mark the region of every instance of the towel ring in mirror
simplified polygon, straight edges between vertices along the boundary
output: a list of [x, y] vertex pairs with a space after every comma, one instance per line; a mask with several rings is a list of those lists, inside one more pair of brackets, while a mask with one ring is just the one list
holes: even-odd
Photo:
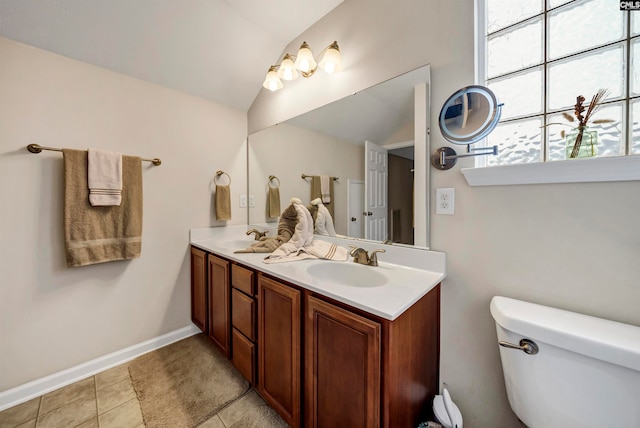
[[444, 138], [453, 143], [467, 146], [467, 154], [457, 155], [454, 149], [450, 147], [442, 147], [434, 151], [431, 157], [431, 162], [434, 167], [441, 170], [447, 170], [455, 165], [458, 158], [463, 157], [497, 154], [497, 146], [482, 148], [470, 148], [472, 144], [486, 137], [496, 126], [500, 118], [502, 106], [498, 101], [494, 93], [488, 88], [477, 85], [473, 85], [462, 88], [451, 95], [444, 104], [439, 115], [439, 127]]
[[279, 188], [280, 186], [280, 181], [278, 177], [274, 175], [271, 175], [267, 178], [269, 178], [268, 186], [272, 188], [271, 183], [275, 181], [277, 184], [274, 188]]
[[227, 176], [228, 180], [228, 183], [225, 185], [230, 185], [231, 181], [230, 175], [225, 172], [220, 170], [218, 170], [214, 179], [214, 183], [217, 185], [220, 185], [220, 183], [218, 183], [219, 178], [223, 175]]

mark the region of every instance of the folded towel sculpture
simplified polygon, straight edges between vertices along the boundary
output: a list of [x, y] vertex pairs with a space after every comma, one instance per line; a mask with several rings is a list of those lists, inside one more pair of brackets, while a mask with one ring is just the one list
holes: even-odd
[[280, 246], [264, 259], [264, 263], [279, 263], [283, 262], [307, 259], [314, 259], [318, 258], [331, 260], [344, 261], [348, 260], [348, 249], [325, 241], [313, 239], [313, 220], [309, 211], [298, 198], [292, 198], [291, 203], [297, 214], [297, 221], [294, 233], [290, 240]]
[[263, 237], [254, 243], [249, 247], [245, 249], [235, 251], [235, 253], [271, 253], [281, 245], [289, 241], [294, 234], [297, 221], [297, 212], [295, 208], [292, 204], [283, 211], [280, 216], [277, 233], [277, 237]]
[[266, 237], [261, 239], [245, 249], [235, 251], [235, 253], [272, 253], [264, 259], [264, 263], [276, 263], [314, 258], [318, 258], [331, 260], [344, 261], [348, 260], [348, 249], [325, 241], [313, 240], [313, 221], [309, 211], [298, 198], [291, 198], [291, 203], [281, 214], [278, 226], [278, 233], [276, 237]]
[[317, 212], [314, 221], [314, 229], [315, 233], [319, 235], [330, 236], [336, 236], [333, 220], [331, 215], [327, 208], [323, 205], [321, 198], [317, 198], [311, 201], [311, 205], [315, 207]]

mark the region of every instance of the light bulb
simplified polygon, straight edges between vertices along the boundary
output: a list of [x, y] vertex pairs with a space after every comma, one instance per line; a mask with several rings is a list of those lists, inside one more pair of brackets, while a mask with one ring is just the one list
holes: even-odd
[[267, 74], [263, 83], [263, 87], [272, 91], [280, 90], [283, 86], [283, 85], [276, 71], [276, 67], [272, 65], [269, 69]]
[[312, 73], [317, 66], [317, 64], [310, 49], [308, 44], [304, 41], [299, 50], [297, 55], [295, 64], [295, 68], [305, 73]]
[[293, 80], [298, 77], [298, 73], [295, 68], [294, 63], [290, 55], [286, 54], [281, 64], [277, 74], [281, 79], [288, 80]]
[[335, 40], [328, 48], [320, 62], [319, 65], [326, 72], [330, 74], [341, 70], [341, 54], [338, 46]]

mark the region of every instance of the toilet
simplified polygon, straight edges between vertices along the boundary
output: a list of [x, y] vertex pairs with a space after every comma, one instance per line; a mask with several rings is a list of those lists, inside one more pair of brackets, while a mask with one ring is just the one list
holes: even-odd
[[500, 296], [491, 299], [490, 310], [495, 321], [506, 390], [511, 408], [520, 420], [530, 428], [574, 428], [597, 427], [640, 428], [640, 327], [630, 325]]

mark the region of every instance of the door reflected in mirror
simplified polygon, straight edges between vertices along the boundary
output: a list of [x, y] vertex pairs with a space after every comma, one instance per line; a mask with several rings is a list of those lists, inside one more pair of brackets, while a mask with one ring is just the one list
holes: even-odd
[[[292, 197], [300, 198], [306, 206], [311, 202], [311, 179], [303, 179], [302, 175], [335, 177], [331, 199], [334, 228], [338, 235], [428, 247], [428, 197], [426, 153], [430, 152], [428, 148], [430, 66], [424, 66], [335, 102], [250, 135], [248, 147], [249, 194], [254, 196], [254, 206], [249, 208], [249, 224], [277, 226], [278, 217], [269, 217], [268, 206], [269, 176], [276, 176], [280, 183], [279, 189], [281, 205], [280, 211], [287, 207]], [[423, 153], [424, 162], [416, 161], [415, 153]]]

